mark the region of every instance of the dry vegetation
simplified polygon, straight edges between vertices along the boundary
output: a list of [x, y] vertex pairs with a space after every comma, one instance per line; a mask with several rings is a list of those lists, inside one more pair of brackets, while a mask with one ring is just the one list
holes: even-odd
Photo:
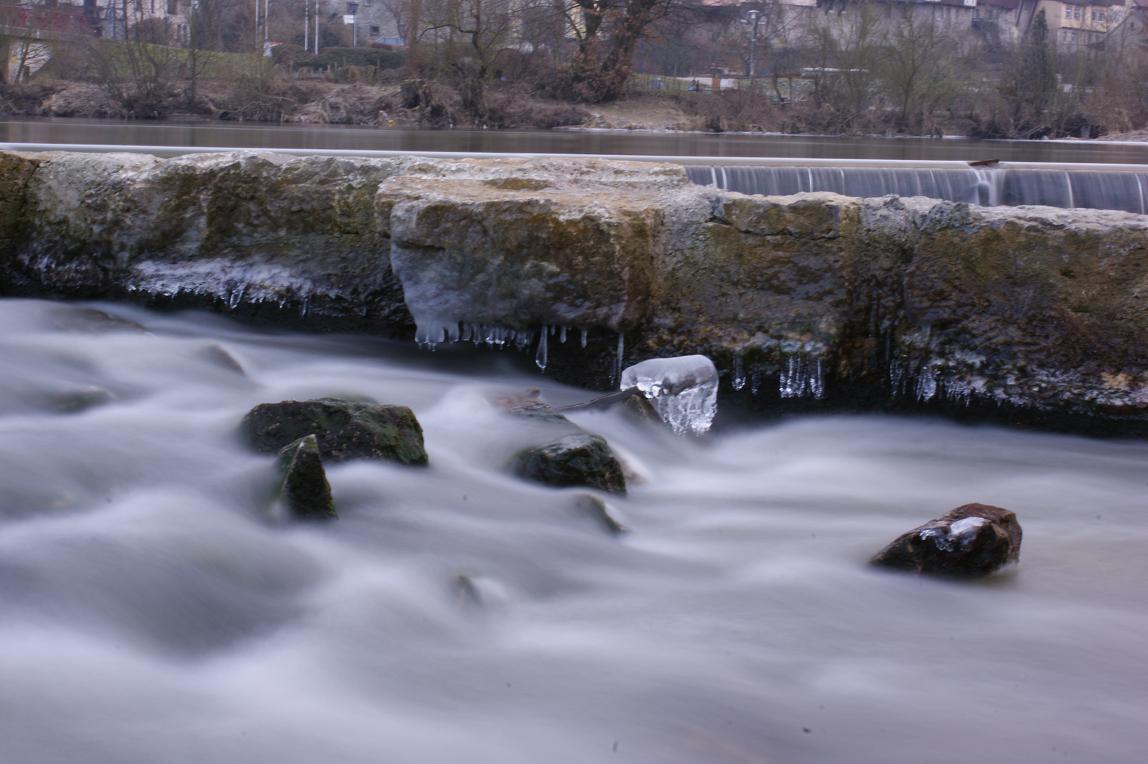
[[[58, 45], [51, 63], [26, 82], [0, 84], [0, 113], [157, 119], [191, 115], [224, 120], [426, 127], [549, 128], [562, 126], [810, 133], [956, 133], [979, 137], [1041, 137], [1131, 134], [1148, 126], [1148, 53], [1139, 40], [1114, 37], [1103, 44], [1058, 52], [1041, 14], [1018, 43], [978, 40], [936, 22], [935, 17], [884, 4], [859, 5], [850, 15], [815, 15], [798, 27], [767, 5], [752, 53], [737, 15], [680, 0], [572, 0], [569, 6], [534, 0], [509, 5], [503, 0], [392, 0], [410, 45], [397, 50], [345, 46], [346, 29], [331, 22], [321, 28], [322, 54], [309, 54], [298, 43], [280, 45], [271, 59], [250, 52], [250, 11], [218, 0], [202, 0], [189, 36], [176, 46], [171, 29], [154, 19], [136, 24], [128, 40], [112, 42], [88, 37]], [[717, 61], [733, 72], [754, 66], [755, 77], [738, 79], [733, 89], [710, 93], [708, 72]], [[288, 40], [297, 30], [295, 18], [274, 19]], [[571, 26], [572, 13], [585, 22]]]

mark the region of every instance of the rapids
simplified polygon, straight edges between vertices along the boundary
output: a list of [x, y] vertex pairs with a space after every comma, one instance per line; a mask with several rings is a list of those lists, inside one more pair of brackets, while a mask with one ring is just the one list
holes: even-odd
[[[546, 381], [525, 352], [442, 349], [434, 353], [369, 337], [304, 335], [256, 329], [203, 313], [159, 314], [132, 307], [0, 299], [0, 744], [0, 762], [185, 763], [699, 763], [1141, 762], [1148, 745], [1148, 555], [1148, 445], [881, 416], [820, 416], [767, 422], [720, 410], [713, 432], [698, 440], [633, 423], [616, 411], [581, 411], [570, 418], [607, 438], [636, 474], [628, 497], [608, 499], [631, 533], [614, 538], [574, 510], [574, 492], [516, 481], [503, 467], [515, 448], [540, 441], [542, 424], [497, 413], [487, 397], [538, 387], [555, 406], [584, 400], [590, 394]], [[254, 403], [327, 394], [363, 395], [413, 408], [425, 428], [429, 469], [352, 462], [328, 468], [341, 520], [325, 526], [276, 526], [258, 513], [274, 459], [244, 450], [235, 430]], [[1013, 509], [1025, 530], [1019, 567], [979, 583], [955, 584], [872, 570], [865, 560], [893, 537], [957, 505], [975, 500]]]

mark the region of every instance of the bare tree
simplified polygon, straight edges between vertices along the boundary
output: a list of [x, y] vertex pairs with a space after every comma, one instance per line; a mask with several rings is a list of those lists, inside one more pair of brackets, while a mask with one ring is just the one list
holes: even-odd
[[586, 102], [603, 102], [618, 99], [630, 75], [633, 56], [638, 43], [648, 32], [654, 23], [668, 14], [682, 0], [572, 0], [561, 9], [577, 44], [577, 51], [569, 74], [571, 95]]
[[878, 91], [877, 71], [881, 56], [879, 20], [876, 9], [863, 4], [851, 15], [828, 14], [821, 22], [810, 25], [810, 42], [815, 64], [810, 71], [815, 105], [830, 114], [833, 123], [823, 126], [828, 129], [850, 132], [862, 127], [862, 123]]
[[123, 40], [114, 41], [92, 40], [89, 45], [89, 53], [102, 87], [130, 116], [143, 119], [159, 119], [167, 115], [179, 93], [179, 82], [184, 65], [185, 51], [172, 46], [175, 35], [171, 24], [166, 18], [148, 17], [143, 5], [146, 0], [123, 0], [124, 17], [128, 20]]
[[513, 42], [521, 6], [511, 6], [509, 0], [433, 0], [422, 4], [423, 25], [418, 36], [420, 43], [434, 42], [438, 51], [436, 62], [455, 83], [458, 89], [463, 111], [478, 124], [484, 124], [487, 116], [486, 90], [498, 53]]
[[927, 127], [931, 129], [931, 113], [936, 104], [951, 100], [957, 90], [957, 77], [954, 63], [958, 54], [956, 40], [940, 25], [933, 8], [907, 7], [899, 9], [887, 37], [880, 69], [882, 84], [898, 110], [897, 117], [897, 128], [920, 132]]

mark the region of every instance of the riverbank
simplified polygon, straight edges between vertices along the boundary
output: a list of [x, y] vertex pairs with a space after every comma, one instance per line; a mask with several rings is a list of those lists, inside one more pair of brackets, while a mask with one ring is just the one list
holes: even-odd
[[[387, 129], [554, 129], [713, 135], [778, 136], [849, 139], [868, 138], [933, 139], [935, 134], [919, 136], [887, 130], [838, 134], [799, 129], [800, 121], [769, 118], [745, 106], [744, 99], [706, 94], [632, 94], [613, 103], [587, 105], [542, 99], [518, 88], [493, 89], [489, 116], [479, 124], [461, 113], [453, 90], [436, 85], [423, 91], [431, 96], [430, 102], [411, 103], [398, 77], [378, 84], [279, 79], [265, 84], [268, 92], [256, 98], [248, 87], [239, 89], [234, 82], [206, 80], [198, 84], [195, 99], [179, 101], [163, 120], [136, 119], [96, 84], [43, 77], [22, 85], [0, 85], [0, 117], [98, 119], [115, 119], [134, 124], [198, 123], [209, 124], [232, 123], [308, 126], [351, 126]], [[1068, 145], [1111, 144], [1137, 145], [1148, 142], [1148, 130], [1086, 139], [1055, 139]], [[941, 131], [946, 139], [965, 139], [970, 126], [956, 119]]]

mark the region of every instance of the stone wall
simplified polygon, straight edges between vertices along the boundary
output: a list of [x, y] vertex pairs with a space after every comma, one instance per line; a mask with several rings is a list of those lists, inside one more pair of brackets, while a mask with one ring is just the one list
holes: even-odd
[[142, 299], [151, 303], [205, 306], [307, 326], [366, 330], [411, 338], [429, 342], [468, 338], [534, 348], [547, 335], [549, 372], [569, 382], [608, 387], [621, 364], [653, 356], [705, 353], [717, 361], [729, 393], [750, 397], [760, 406], [902, 406], [989, 413], [997, 417], [1126, 432], [1148, 432], [1148, 217], [1119, 212], [1041, 208], [985, 208], [919, 198], [854, 199], [830, 194], [754, 197], [691, 185], [679, 166], [590, 160], [474, 160], [293, 158], [249, 153], [197, 155], [164, 160], [136, 155], [1, 155], [0, 283], [10, 293]]

